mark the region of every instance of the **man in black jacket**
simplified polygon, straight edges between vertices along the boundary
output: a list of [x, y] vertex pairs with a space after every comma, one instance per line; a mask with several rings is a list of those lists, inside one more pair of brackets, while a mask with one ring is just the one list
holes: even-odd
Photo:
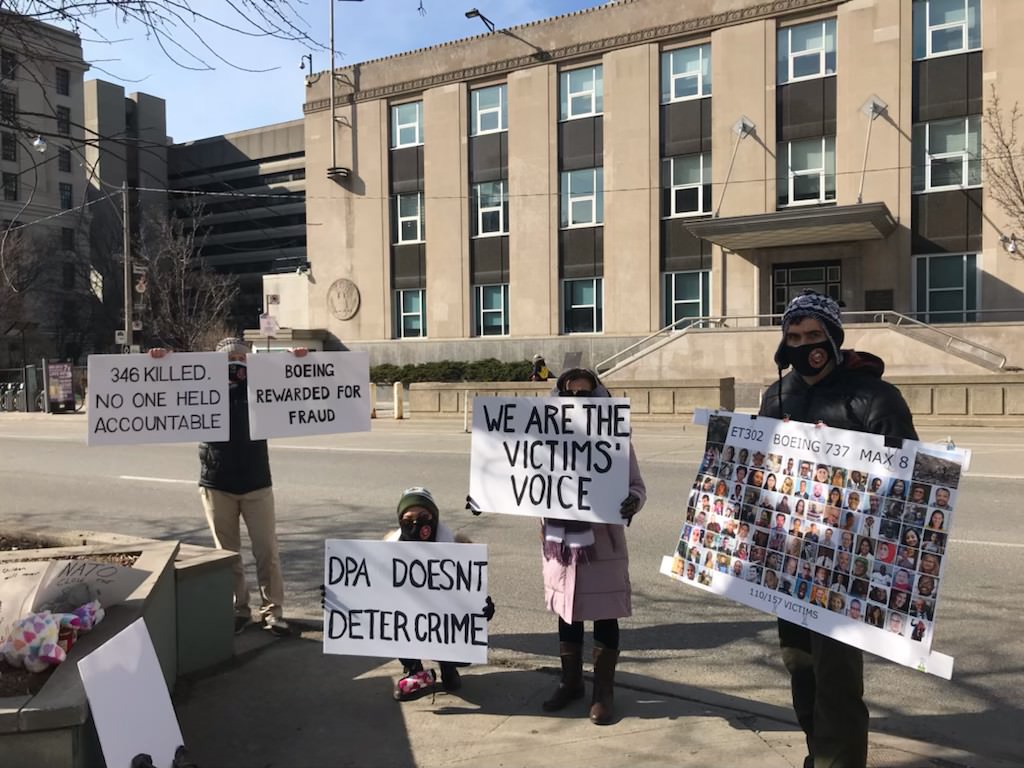
[[[764, 393], [760, 415], [882, 435], [894, 439], [917, 439], [909, 408], [897, 389], [881, 379], [885, 364], [874, 355], [841, 349], [844, 333], [838, 304], [828, 296], [806, 291], [791, 302], [782, 320], [783, 337], [775, 356], [780, 378]], [[779, 633], [784, 663], [790, 673], [793, 705], [798, 720], [805, 733], [809, 754], [804, 763], [804, 768], [865, 768], [867, 757], [868, 712], [863, 700], [863, 655], [858, 649], [795, 624], [779, 620]], [[792, 366], [794, 370], [782, 377], [783, 369]]]
[[199, 450], [201, 465], [200, 492], [208, 523], [218, 548], [240, 553], [234, 568], [235, 633], [240, 633], [252, 620], [249, 604], [249, 591], [240, 554], [241, 546], [240, 519], [244, 519], [251, 542], [261, 597], [260, 618], [264, 628], [279, 636], [287, 636], [291, 629], [282, 617], [283, 581], [277, 541], [274, 502], [267, 441], [250, 439], [245, 364], [248, 347], [241, 339], [227, 338], [217, 344], [216, 351], [227, 352], [229, 361], [229, 410], [230, 436], [227, 442], [200, 443]]

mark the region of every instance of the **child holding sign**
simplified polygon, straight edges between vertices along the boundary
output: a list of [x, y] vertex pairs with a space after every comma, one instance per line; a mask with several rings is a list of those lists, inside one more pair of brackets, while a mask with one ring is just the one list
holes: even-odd
[[[594, 686], [590, 717], [593, 723], [603, 725], [612, 723], [614, 674], [619, 653], [619, 618], [631, 615], [631, 594], [628, 570], [628, 555], [623, 525], [592, 523], [544, 518], [543, 522], [545, 603], [558, 617], [562, 677], [556, 691], [543, 705], [544, 711], [558, 711], [584, 695], [582, 656], [585, 620], [593, 621], [594, 647]], [[559, 377], [553, 393], [563, 397], [610, 397], [609, 393], [592, 370], [577, 368], [565, 372]], [[630, 445], [629, 493], [621, 505], [620, 513], [627, 526], [644, 504], [646, 492], [635, 455]]]
[[[454, 534], [448, 527], [439, 522], [439, 510], [429, 490], [422, 487], [413, 487], [405, 490], [397, 505], [397, 511], [400, 527], [386, 536], [385, 541], [440, 542], [470, 543], [466, 537]], [[403, 675], [396, 684], [393, 696], [397, 701], [405, 701], [433, 690], [436, 682], [436, 673], [431, 669], [425, 669], [420, 659], [399, 659], [403, 666]], [[452, 662], [439, 662], [442, 686], [445, 691], [453, 692], [461, 689], [461, 679], [458, 669], [459, 664]], [[495, 608], [491, 598], [487, 597], [483, 612], [488, 621], [494, 616]]]

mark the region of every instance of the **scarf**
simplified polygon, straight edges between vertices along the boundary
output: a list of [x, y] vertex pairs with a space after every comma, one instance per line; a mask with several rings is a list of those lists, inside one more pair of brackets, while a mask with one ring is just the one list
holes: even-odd
[[545, 559], [554, 559], [563, 565], [589, 562], [594, 553], [595, 535], [590, 523], [577, 521], [543, 518], [543, 532], [544, 540], [543, 549]]

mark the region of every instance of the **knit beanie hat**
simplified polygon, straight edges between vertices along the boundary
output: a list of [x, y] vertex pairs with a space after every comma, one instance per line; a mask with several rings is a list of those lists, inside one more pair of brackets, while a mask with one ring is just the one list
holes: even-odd
[[400, 521], [405, 511], [414, 506], [421, 506], [429, 510], [436, 521], [439, 513], [438, 508], [430, 491], [423, 487], [412, 487], [405, 490], [397, 505], [397, 514]]
[[242, 339], [235, 337], [229, 337], [221, 340], [216, 344], [215, 351], [219, 352], [224, 351], [230, 354], [233, 353], [248, 354], [250, 351], [249, 347]]
[[809, 290], [792, 299], [783, 315], [782, 322], [783, 339], [776, 352], [774, 359], [779, 368], [783, 369], [789, 365], [785, 352], [785, 336], [791, 323], [807, 318], [813, 318], [820, 321], [831, 344], [837, 364], [842, 362], [841, 347], [845, 338], [839, 304], [828, 296]]

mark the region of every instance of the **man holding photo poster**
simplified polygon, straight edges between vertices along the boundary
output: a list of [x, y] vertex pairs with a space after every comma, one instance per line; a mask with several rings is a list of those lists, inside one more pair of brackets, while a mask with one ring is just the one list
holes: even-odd
[[[909, 409], [897, 388], [881, 379], [885, 363], [873, 354], [840, 349], [845, 337], [838, 303], [827, 296], [807, 291], [792, 300], [782, 318], [783, 338], [774, 357], [780, 378], [767, 389], [761, 404], [759, 415], [881, 435], [891, 438], [918, 439]], [[869, 715], [863, 700], [863, 651], [790, 622], [779, 620], [779, 633], [784, 662], [790, 674], [794, 711], [806, 737], [809, 752], [803, 768], [863, 768], [866, 764]], [[782, 371], [790, 366], [794, 369], [783, 377]]]

